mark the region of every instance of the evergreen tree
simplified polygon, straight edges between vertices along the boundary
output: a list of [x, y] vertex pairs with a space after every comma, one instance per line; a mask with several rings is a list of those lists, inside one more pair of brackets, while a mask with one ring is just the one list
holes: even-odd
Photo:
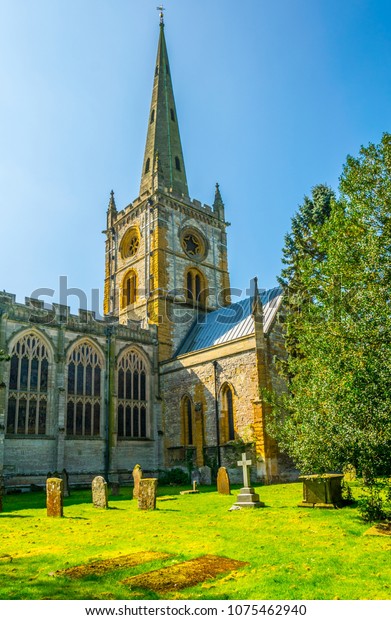
[[[287, 311], [287, 318], [285, 334], [285, 343], [288, 354], [292, 357], [300, 355], [298, 332], [300, 328], [300, 315], [303, 305], [311, 302], [311, 292], [308, 288], [308, 281], [307, 274], [308, 268], [325, 261], [326, 255], [325, 250], [320, 248], [316, 233], [330, 217], [332, 201], [336, 198], [332, 189], [325, 185], [318, 185], [313, 188], [311, 197], [305, 196], [302, 204], [293, 218], [291, 232], [285, 236], [285, 242], [282, 261], [285, 265], [278, 280], [284, 290], [285, 298], [285, 307]], [[280, 360], [280, 372], [290, 381], [291, 375], [288, 364]]]
[[341, 469], [348, 464], [353, 464], [364, 476], [367, 483], [372, 486], [377, 475], [391, 472], [391, 172], [391, 134], [385, 134], [380, 144], [362, 148], [357, 158], [348, 157], [340, 182], [340, 198], [332, 203], [329, 215], [321, 225], [311, 228], [311, 246], [317, 251], [284, 255], [289, 271], [283, 271], [283, 277], [290, 278], [288, 287], [298, 280], [308, 299], [288, 322], [292, 338], [296, 339], [296, 349], [292, 351], [288, 346], [287, 373], [290, 379], [290, 392], [274, 402], [274, 411], [269, 428], [281, 446], [292, 458], [303, 473], [319, 473]]

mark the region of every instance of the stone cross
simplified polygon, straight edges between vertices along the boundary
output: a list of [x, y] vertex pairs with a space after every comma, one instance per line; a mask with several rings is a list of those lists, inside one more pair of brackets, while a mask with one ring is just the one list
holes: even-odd
[[243, 468], [243, 475], [244, 487], [250, 487], [250, 485], [249, 466], [251, 466], [252, 462], [251, 460], [247, 460], [246, 453], [242, 453], [242, 460], [237, 462], [238, 466]]

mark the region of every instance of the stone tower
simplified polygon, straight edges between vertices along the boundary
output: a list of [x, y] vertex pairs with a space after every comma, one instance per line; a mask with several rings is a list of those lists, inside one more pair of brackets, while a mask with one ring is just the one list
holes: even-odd
[[161, 361], [172, 357], [199, 314], [229, 303], [229, 282], [224, 204], [217, 183], [213, 206], [209, 206], [189, 197], [186, 175], [165, 36], [164, 22], [161, 14], [159, 39], [139, 197], [121, 211], [117, 210], [112, 191], [107, 213], [104, 310], [105, 314], [119, 317], [120, 322], [137, 321], [143, 328], [152, 323], [158, 325], [159, 355]]

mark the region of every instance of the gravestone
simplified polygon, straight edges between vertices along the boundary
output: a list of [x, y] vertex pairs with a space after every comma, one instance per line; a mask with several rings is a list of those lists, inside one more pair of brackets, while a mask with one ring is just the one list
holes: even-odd
[[48, 478], [46, 482], [46, 493], [47, 515], [49, 517], [63, 517], [63, 483], [62, 479], [58, 478]]
[[198, 486], [200, 483], [200, 473], [198, 469], [194, 469], [196, 470], [192, 470], [191, 475], [191, 481], [193, 485], [194, 481]]
[[211, 485], [212, 482], [211, 477], [211, 469], [210, 467], [206, 465], [199, 468], [200, 478], [200, 484], [203, 485]]
[[157, 485], [158, 481], [157, 478], [142, 478], [139, 482], [138, 505], [138, 510], [156, 510], [156, 501]]
[[303, 481], [303, 501], [298, 504], [299, 507], [322, 508], [334, 508], [343, 505], [342, 490], [341, 484], [344, 474], [324, 474], [322, 475], [316, 475], [300, 476], [299, 479]]
[[134, 468], [132, 473], [134, 482], [133, 494], [133, 498], [137, 499], [139, 496], [139, 488], [141, 479], [143, 474], [141, 466], [137, 463]]
[[120, 486], [119, 482], [113, 482], [111, 485], [111, 495], [114, 496], [119, 496], [120, 494]]
[[60, 476], [63, 481], [63, 497], [68, 497], [70, 496], [69, 485], [69, 477], [67, 472], [65, 468], [64, 468]]
[[243, 482], [244, 486], [239, 492], [237, 499], [234, 505], [239, 508], [257, 508], [264, 507], [265, 504], [259, 500], [259, 495], [255, 493], [254, 489], [250, 486], [250, 468], [252, 461], [247, 459], [246, 453], [242, 453], [242, 460], [237, 462], [237, 465], [243, 467]]
[[92, 482], [92, 499], [94, 507], [99, 508], [108, 509], [108, 494], [107, 483], [102, 476], [96, 476]]
[[4, 479], [1, 475], [0, 477], [0, 512], [2, 512], [3, 508], [3, 497], [5, 493]]
[[230, 487], [230, 481], [228, 472], [226, 468], [224, 467], [220, 467], [218, 471], [217, 478], [217, 491], [221, 494], [229, 495], [231, 494]]
[[348, 464], [343, 471], [344, 473], [344, 480], [348, 482], [354, 481], [355, 480], [357, 475], [356, 468], [352, 465]]
[[199, 490], [197, 488], [197, 483], [195, 479], [192, 484], [192, 489], [190, 490], [181, 491], [180, 494], [183, 495], [195, 494], [199, 494]]

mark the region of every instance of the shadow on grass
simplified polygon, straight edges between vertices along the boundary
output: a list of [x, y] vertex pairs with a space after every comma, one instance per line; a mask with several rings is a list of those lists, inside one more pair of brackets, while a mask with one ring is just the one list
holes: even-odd
[[10, 514], [6, 513], [1, 513], [0, 515], [0, 519], [5, 518], [11, 519], [15, 518], [24, 519], [29, 519], [33, 518], [32, 516], [28, 515], [18, 515], [11, 513]]

